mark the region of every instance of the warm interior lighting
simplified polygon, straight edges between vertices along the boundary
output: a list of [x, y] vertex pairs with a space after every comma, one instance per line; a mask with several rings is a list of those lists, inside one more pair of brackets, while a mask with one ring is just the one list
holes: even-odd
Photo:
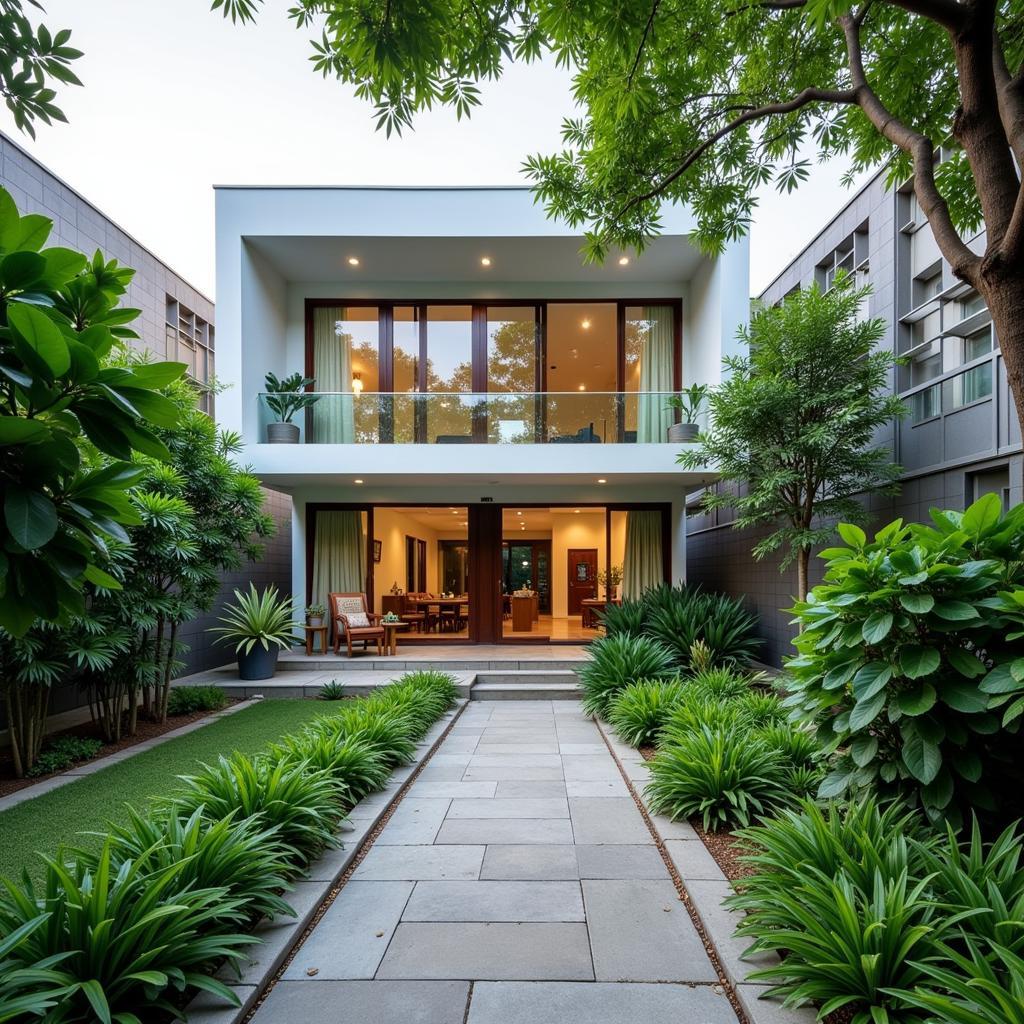
[[574, 514], [580, 514], [581, 509], [575, 509], [574, 512]]
[[354, 373], [351, 382], [351, 389], [354, 394], [361, 394], [363, 390], [363, 384], [360, 373]]
[[600, 484], [604, 484], [608, 481], [604, 478], [600, 478], [596, 481]]
[[628, 265], [630, 261], [628, 256], [621, 256], [618, 261], [620, 266], [624, 266]]
[[356, 478], [354, 481], [355, 484], [363, 484], [364, 480], [360, 478]]
[[516, 512], [517, 516], [522, 516], [523, 513], [520, 511], [518, 511]]
[[581, 327], [586, 330], [590, 328], [591, 324], [591, 320], [588, 318], [584, 318], [581, 322]]
[[586, 390], [586, 385], [582, 383], [578, 385], [578, 389], [581, 393], [582, 392]]
[[488, 257], [482, 257], [480, 261], [483, 267], [487, 267], [491, 266], [491, 259]]
[[355, 267], [360, 265], [360, 261], [357, 257], [351, 256], [353, 257], [349, 257], [347, 261], [349, 265]]

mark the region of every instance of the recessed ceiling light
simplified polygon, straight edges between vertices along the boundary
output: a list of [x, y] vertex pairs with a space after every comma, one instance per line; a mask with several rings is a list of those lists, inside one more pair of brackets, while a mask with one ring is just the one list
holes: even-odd
[[620, 266], [624, 266], [628, 265], [630, 261], [628, 256], [621, 256], [618, 261]]
[[452, 510], [451, 514], [456, 515], [458, 515], [458, 511], [456, 510]]
[[355, 484], [363, 484], [364, 480], [360, 478], [356, 478], [354, 481]]
[[580, 514], [581, 509], [575, 509], [574, 512], [576, 514]]
[[589, 329], [591, 325], [591, 322], [589, 318], [584, 318], [581, 322], [581, 327], [584, 329]]
[[604, 478], [600, 478], [596, 481], [600, 484], [604, 484], [608, 481]]
[[518, 516], [522, 516], [522, 511], [517, 511], [516, 514]]
[[582, 392], [586, 390], [586, 385], [581, 383], [582, 384], [578, 385], [578, 389], [581, 393]]
[[483, 267], [490, 267], [492, 262], [490, 258], [485, 256], [481, 258], [480, 262]]
[[353, 256], [349, 257], [347, 261], [349, 265], [355, 267], [360, 265], [360, 261], [359, 258]]

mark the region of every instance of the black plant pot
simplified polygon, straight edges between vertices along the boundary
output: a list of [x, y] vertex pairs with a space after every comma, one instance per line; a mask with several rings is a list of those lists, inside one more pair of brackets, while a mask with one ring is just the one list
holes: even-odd
[[239, 652], [238, 656], [239, 678], [243, 680], [261, 680], [270, 678], [274, 676], [279, 655], [280, 649], [275, 643], [266, 651], [261, 644], [257, 643], [249, 653]]

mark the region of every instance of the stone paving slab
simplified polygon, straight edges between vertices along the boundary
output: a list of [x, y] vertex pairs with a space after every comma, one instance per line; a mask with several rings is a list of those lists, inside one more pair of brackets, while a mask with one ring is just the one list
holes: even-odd
[[703, 842], [698, 838], [681, 840], [668, 840], [664, 844], [679, 874], [688, 880], [696, 880], [725, 881], [725, 875]]
[[434, 799], [407, 796], [399, 805], [376, 841], [378, 845], [428, 845], [432, 843], [445, 818], [452, 801], [446, 798]]
[[629, 797], [629, 792], [623, 779], [619, 776], [600, 779], [565, 779], [567, 796], [571, 798], [578, 797], [592, 798], [599, 797]]
[[485, 922], [580, 922], [585, 920], [580, 885], [573, 881], [478, 880], [474, 881], [418, 881], [402, 915], [402, 921]]
[[387, 880], [478, 879], [484, 853], [484, 845], [406, 846], [396, 846], [388, 847], [375, 845], [353, 873], [353, 879]]
[[569, 805], [564, 796], [560, 798], [505, 798], [477, 799], [454, 799], [447, 814], [448, 820], [469, 818], [473, 819], [494, 818], [538, 818], [542, 819], [569, 818]]
[[573, 840], [573, 829], [568, 819], [449, 819], [444, 822], [435, 840], [437, 844], [481, 845], [498, 844], [571, 844]]
[[384, 982], [305, 979], [301, 981], [283, 981], [276, 985], [252, 1020], [254, 1024], [382, 1024], [463, 1024], [469, 988], [468, 982], [452, 981], [402, 981]]
[[591, 959], [587, 925], [582, 923], [425, 923], [403, 922], [399, 926], [378, 972], [377, 978], [506, 980], [592, 980], [594, 976]]
[[641, 845], [629, 845], [610, 844], [606, 845], [578, 845], [576, 849], [579, 877], [585, 879], [662, 879], [666, 877], [666, 867], [658, 850], [653, 844]]
[[283, 975], [285, 980], [299, 980], [307, 976], [307, 971], [315, 969], [317, 978], [333, 980], [373, 979], [416, 883], [404, 881], [368, 881], [350, 880], [341, 891], [308, 937]]
[[556, 767], [474, 766], [466, 769], [463, 778], [469, 781], [485, 780], [502, 781], [510, 780], [521, 781], [542, 781], [563, 780], [563, 772], [560, 766]]
[[582, 882], [587, 920], [593, 953], [595, 976], [597, 981], [716, 982], [717, 976], [696, 930], [668, 875], [661, 880], [586, 880]]
[[503, 780], [495, 783], [496, 789], [492, 796], [501, 799], [527, 799], [531, 798], [544, 799], [565, 799], [567, 795], [566, 785], [563, 781], [557, 780], [546, 781], [524, 780]]
[[579, 878], [576, 847], [567, 845], [489, 845], [486, 849], [480, 877], [486, 879], [558, 880], [573, 880]]
[[718, 986], [585, 983], [529, 982], [480, 982], [475, 986], [467, 1024], [535, 1024], [555, 1021], [559, 1024], [709, 1024], [735, 1024], [736, 1016], [726, 995]]
[[575, 841], [580, 845], [603, 844], [642, 844], [654, 842], [632, 798], [627, 796], [620, 798], [570, 798], [569, 804]]
[[421, 774], [410, 791], [412, 795], [418, 798], [433, 798], [470, 799], [491, 798], [497, 795], [496, 790], [500, 784], [495, 781], [463, 781], [459, 779], [449, 780], [439, 779], [432, 776], [425, 778]]

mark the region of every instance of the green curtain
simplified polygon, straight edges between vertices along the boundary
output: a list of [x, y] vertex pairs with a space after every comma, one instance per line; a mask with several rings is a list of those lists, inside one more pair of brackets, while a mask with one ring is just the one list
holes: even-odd
[[316, 391], [336, 393], [326, 395], [312, 407], [314, 436], [315, 443], [353, 443], [355, 438], [353, 398], [349, 397], [352, 391], [351, 336], [340, 329], [346, 313], [345, 307], [315, 307], [313, 314], [313, 373]]
[[[674, 346], [675, 340], [673, 306], [650, 306], [645, 308], [645, 318], [649, 324], [640, 358], [639, 400], [637, 441], [641, 443], [666, 442], [668, 428], [673, 421], [673, 413], [667, 403], [667, 394], [673, 391], [674, 377]], [[652, 392], [660, 394], [643, 395]]]
[[316, 515], [312, 575], [312, 593], [314, 603], [319, 602], [327, 606], [329, 592], [364, 592], [366, 584], [366, 537], [363, 530], [362, 513], [355, 511], [318, 511]]
[[623, 572], [623, 597], [627, 599], [637, 599], [649, 588], [660, 585], [664, 580], [662, 533], [662, 513], [658, 511], [628, 511], [626, 520], [625, 545]]

